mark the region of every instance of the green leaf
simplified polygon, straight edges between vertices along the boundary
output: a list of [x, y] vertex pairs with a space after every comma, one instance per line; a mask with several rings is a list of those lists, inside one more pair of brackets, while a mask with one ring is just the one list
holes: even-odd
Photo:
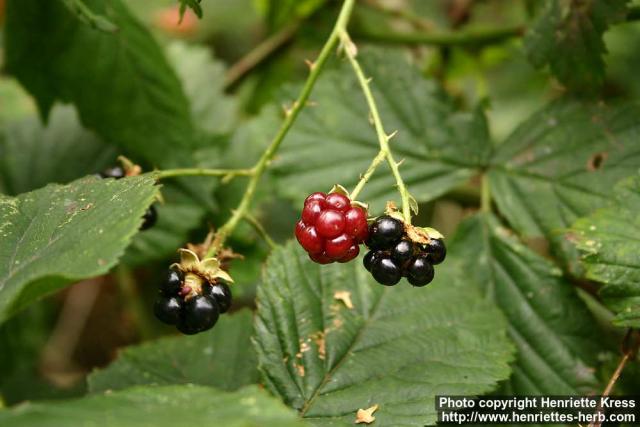
[[165, 260], [177, 256], [177, 250], [190, 240], [192, 231], [202, 223], [207, 210], [184, 192], [182, 188], [172, 182], [162, 185], [161, 191], [163, 202], [154, 203], [158, 216], [157, 223], [151, 228], [137, 234], [128, 248], [123, 260], [127, 265], [132, 266], [142, 265], [155, 260]]
[[[356, 410], [378, 404], [381, 408], [375, 413], [377, 426], [422, 425], [436, 421], [434, 402], [437, 394], [480, 394], [492, 390], [499, 381], [507, 378], [513, 348], [507, 339], [504, 320], [495, 308], [483, 301], [472, 287], [466, 287], [446, 269], [438, 268], [435, 282], [428, 288], [414, 288], [403, 282], [392, 288], [377, 284], [359, 262], [321, 266], [313, 263], [294, 241], [273, 252], [267, 264], [262, 285], [258, 289], [258, 311], [256, 319], [256, 347], [266, 386], [316, 425], [348, 426], [354, 424]], [[336, 298], [336, 291], [348, 294], [353, 307]]]
[[621, 179], [636, 173], [640, 159], [640, 146], [637, 142], [637, 135], [640, 130], [640, 104], [620, 104], [611, 106], [580, 103], [568, 100], [560, 100], [549, 105], [519, 126], [509, 138], [496, 149], [489, 175], [491, 193], [501, 213], [519, 233], [528, 236], [544, 236], [550, 239], [556, 250], [563, 250], [564, 255], [571, 260], [573, 247], [566, 242], [563, 232], [578, 218], [607, 203], [612, 186]]
[[56, 99], [76, 104], [83, 125], [99, 134], [106, 142], [116, 144], [136, 156], [147, 160], [155, 166], [167, 167], [179, 164], [191, 166], [195, 163], [190, 153], [202, 138], [192, 124], [188, 102], [182, 90], [180, 82], [164, 57], [160, 48], [146, 29], [129, 12], [121, 0], [85, 0], [86, 5], [94, 13], [105, 16], [119, 28], [117, 32], [107, 33], [95, 29], [81, 21], [65, 7], [61, 0], [53, 0], [44, 3], [38, 0], [10, 0], [7, 4], [6, 35], [6, 67], [35, 97], [45, 118]]
[[48, 124], [44, 127], [37, 117], [30, 117], [17, 122], [12, 122], [7, 125], [4, 139], [0, 139], [0, 186], [6, 194], [14, 195], [39, 188], [51, 182], [66, 183], [83, 176], [99, 172], [111, 163], [116, 156], [115, 150], [102, 142], [92, 133], [81, 127], [75, 109], [69, 106], [56, 105], [51, 112]]
[[197, 45], [189, 45], [183, 42], [174, 41], [166, 49], [168, 59], [176, 71], [182, 83], [184, 91], [190, 102], [192, 115], [194, 122], [207, 131], [219, 133], [230, 132], [237, 119], [237, 103], [235, 99], [225, 95], [224, 90], [225, 67], [222, 62], [216, 60], [212, 57], [210, 48]]
[[212, 386], [223, 390], [232, 391], [249, 384], [256, 383], [258, 378], [256, 356], [251, 346], [250, 338], [253, 331], [252, 322], [253, 316], [249, 310], [243, 310], [235, 314], [222, 316], [213, 331], [192, 336], [178, 336], [161, 339], [125, 349], [113, 363], [105, 369], [94, 372], [88, 378], [89, 387], [92, 392], [121, 389], [136, 385], [148, 385], [195, 384]]
[[137, 387], [115, 392], [89, 396], [79, 399], [59, 402], [37, 403], [27, 403], [12, 409], [0, 411], [0, 423], [5, 427], [49, 427], [90, 425], [97, 427], [168, 427], [195, 425], [217, 425], [227, 427], [246, 427], [250, 426], [273, 427], [299, 427], [304, 425], [295, 414], [275, 399], [254, 385], [232, 393], [201, 386], [179, 385], [180, 386]]
[[[2, 104], [0, 104], [0, 125], [4, 125], [8, 121], [23, 118], [36, 110], [36, 106], [31, 97], [19, 84], [15, 79], [5, 76], [0, 76], [0, 99], [2, 99]], [[0, 58], [0, 63], [3, 61]], [[1, 32], [0, 39], [1, 41]]]
[[[456, 112], [452, 101], [433, 81], [424, 79], [399, 53], [391, 51], [364, 51], [359, 56], [366, 74], [372, 78], [371, 85], [387, 132], [399, 131], [389, 142], [397, 160], [403, 160], [400, 171], [412, 195], [420, 202], [428, 201], [467, 181], [487, 162], [491, 149], [486, 120], [481, 110], [468, 113]], [[315, 191], [327, 191], [337, 182], [351, 190], [379, 150], [377, 139], [370, 121], [367, 104], [348, 64], [343, 62], [338, 70], [324, 73], [312, 95], [310, 106], [303, 111], [284, 142], [274, 166], [282, 192], [301, 202], [306, 194]], [[391, 172], [386, 165], [380, 165], [362, 194], [362, 199], [372, 203], [375, 209], [381, 210], [386, 200], [399, 200]]]
[[513, 375], [503, 390], [508, 395], [563, 394], [582, 394], [596, 392], [598, 385], [594, 376], [596, 359], [602, 348], [595, 322], [569, 282], [563, 279], [560, 270], [550, 262], [517, 241], [491, 214], [479, 214], [463, 222], [450, 246], [450, 256], [462, 260], [460, 270], [474, 273], [466, 276], [480, 286], [486, 298], [494, 302], [505, 314], [509, 322], [509, 335], [518, 348], [518, 356], [513, 368]]
[[587, 277], [605, 284], [600, 293], [604, 301], [616, 314], [613, 323], [619, 326], [640, 328], [640, 216], [640, 177], [634, 176], [619, 183], [615, 189], [615, 198], [610, 206], [598, 210], [588, 217], [580, 219], [575, 223], [573, 228], [577, 245], [586, 255], [584, 259], [587, 270]]
[[629, 0], [547, 0], [545, 9], [527, 33], [524, 40], [525, 51], [533, 65], [539, 68], [549, 65], [552, 73], [566, 86], [573, 90], [592, 92], [602, 85], [605, 75], [605, 64], [602, 56], [607, 52], [603, 39], [603, 35], [611, 25], [624, 20], [627, 12], [626, 4]]
[[90, 178], [79, 180], [67, 185], [51, 184], [41, 189], [12, 198], [0, 195], [0, 323], [17, 311], [41, 297], [74, 281], [106, 273], [116, 262], [141, 224], [143, 214], [158, 192], [154, 179], [142, 176], [118, 180]]
[[180, 20], [182, 20], [187, 7], [191, 9], [195, 14], [198, 18], [202, 18], [203, 14], [202, 6], [201, 8], [200, 4], [201, 0], [179, 0], [180, 4]]

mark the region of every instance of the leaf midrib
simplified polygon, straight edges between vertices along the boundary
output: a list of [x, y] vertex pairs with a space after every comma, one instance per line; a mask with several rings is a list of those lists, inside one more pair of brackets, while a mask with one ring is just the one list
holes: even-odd
[[360, 340], [364, 332], [370, 325], [372, 321], [376, 316], [378, 310], [384, 297], [388, 293], [389, 288], [385, 287], [371, 309], [369, 315], [358, 332], [354, 337], [347, 349], [336, 363], [327, 373], [300, 410], [300, 416], [304, 417], [306, 413], [312, 406], [316, 398], [319, 396], [322, 389], [331, 379], [335, 373], [343, 364], [347, 360], [349, 355], [355, 346]]

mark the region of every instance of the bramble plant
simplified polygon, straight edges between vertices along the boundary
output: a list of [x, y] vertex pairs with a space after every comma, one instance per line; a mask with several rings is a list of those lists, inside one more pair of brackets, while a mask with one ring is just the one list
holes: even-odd
[[361, 423], [377, 426], [434, 425], [437, 420], [437, 395], [623, 395], [638, 392], [640, 333], [640, 219], [640, 109], [635, 48], [640, 46], [639, 6], [627, 0], [462, 1], [310, 0], [211, 1], [115, 0], [0, 0], [2, 74], [0, 78], [0, 426], [98, 425], [345, 426]]

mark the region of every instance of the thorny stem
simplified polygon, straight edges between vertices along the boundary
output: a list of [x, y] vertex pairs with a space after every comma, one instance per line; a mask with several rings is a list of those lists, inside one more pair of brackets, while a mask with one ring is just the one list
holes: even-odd
[[223, 246], [227, 237], [231, 234], [239, 222], [245, 215], [253, 199], [259, 181], [269, 163], [277, 151], [281, 143], [301, 111], [305, 106], [315, 84], [331, 53], [335, 48], [339, 40], [339, 35], [345, 30], [353, 9], [355, 0], [345, 0], [340, 11], [338, 18], [332, 31], [315, 62], [310, 66], [310, 73], [297, 99], [287, 112], [283, 122], [271, 143], [252, 169], [252, 173], [244, 194], [238, 206], [226, 223], [219, 229], [213, 242], [206, 251], [205, 258], [214, 256]]
[[396, 181], [396, 184], [402, 200], [402, 210], [404, 222], [410, 225], [411, 217], [410, 196], [405, 184], [399, 172], [398, 164], [395, 160], [393, 156], [388, 143], [395, 133], [387, 135], [384, 129], [376, 103], [369, 85], [370, 80], [366, 77], [362, 68], [356, 58], [357, 50], [346, 30], [340, 32], [340, 38], [343, 44], [344, 51], [355, 73], [367, 102], [369, 108], [380, 146], [380, 151], [374, 159], [351, 195], [354, 199], [371, 176], [382, 159], [386, 159]]

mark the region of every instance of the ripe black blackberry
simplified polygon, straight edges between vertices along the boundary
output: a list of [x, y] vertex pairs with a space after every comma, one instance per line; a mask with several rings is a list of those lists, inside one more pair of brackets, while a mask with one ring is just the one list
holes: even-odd
[[212, 328], [218, 320], [220, 314], [227, 312], [231, 305], [232, 297], [231, 292], [227, 284], [218, 278], [214, 283], [207, 282], [198, 287], [192, 285], [198, 281], [186, 283], [184, 273], [176, 268], [171, 268], [168, 273], [166, 278], [159, 286], [160, 295], [155, 303], [154, 312], [157, 318], [166, 324], [175, 325], [180, 332], [190, 335], [205, 331]]
[[[442, 239], [430, 238], [423, 244], [425, 237], [416, 238], [421, 242], [414, 242], [409, 236], [415, 233], [407, 233], [405, 225], [402, 221], [389, 215], [384, 215], [377, 218], [369, 227], [369, 236], [366, 243], [370, 250], [365, 256], [363, 260], [364, 265], [378, 283], [388, 286], [396, 285], [402, 277], [406, 277], [409, 283], [417, 287], [425, 286], [433, 280], [434, 276], [433, 265], [441, 263], [446, 257], [446, 248]], [[416, 230], [409, 225], [409, 231]]]
[[[140, 231], [146, 230], [152, 227], [157, 221], [158, 214], [156, 209], [154, 205], [150, 205], [142, 216], [143, 222], [140, 227]], [[126, 171], [122, 167], [118, 166], [113, 166], [115, 167], [108, 168], [99, 173], [97, 176], [104, 179], [107, 178], [112, 178], [117, 180], [126, 177]]]

